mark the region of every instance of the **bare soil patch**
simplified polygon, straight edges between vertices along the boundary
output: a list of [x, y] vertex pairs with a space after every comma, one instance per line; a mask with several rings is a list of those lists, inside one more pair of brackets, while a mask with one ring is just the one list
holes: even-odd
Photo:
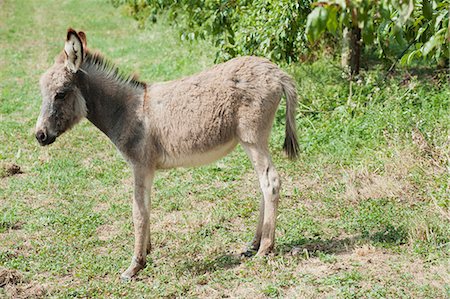
[[23, 173], [20, 166], [16, 164], [12, 163], [7, 163], [9, 164], [1, 165], [0, 168], [0, 178], [3, 178], [12, 176]]

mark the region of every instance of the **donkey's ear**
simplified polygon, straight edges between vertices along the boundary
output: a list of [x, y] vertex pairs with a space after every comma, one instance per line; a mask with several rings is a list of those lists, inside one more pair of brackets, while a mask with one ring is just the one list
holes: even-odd
[[81, 40], [83, 48], [83, 54], [84, 54], [83, 58], [85, 57], [87, 50], [87, 40], [86, 35], [83, 31], [79, 31], [78, 34], [78, 35]]
[[[76, 73], [80, 67], [83, 61], [84, 56], [84, 52], [83, 43], [81, 38], [75, 30], [69, 28], [67, 34], [67, 39], [65, 43], [64, 50], [66, 56], [65, 63], [66, 68], [73, 73]], [[84, 32], [83, 35], [85, 37]]]

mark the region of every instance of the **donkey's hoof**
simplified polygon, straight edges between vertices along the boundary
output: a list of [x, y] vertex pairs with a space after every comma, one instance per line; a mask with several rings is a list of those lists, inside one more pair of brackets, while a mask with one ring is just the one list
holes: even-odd
[[122, 282], [130, 282], [136, 275], [140, 269], [136, 268], [131, 268], [131, 265], [126, 271], [122, 273], [120, 277]]
[[134, 268], [132, 269], [128, 268], [125, 272], [123, 272], [120, 276], [122, 282], [129, 282], [133, 280], [136, 276], [136, 274], [142, 269], [138, 268]]
[[269, 254], [269, 252], [257, 252], [255, 255], [255, 257], [261, 258], [262, 257], [267, 257]]
[[133, 257], [130, 265], [126, 271], [121, 274], [121, 279], [123, 282], [127, 282], [131, 280], [138, 272], [146, 266], [145, 262], [139, 262], [137, 258], [135, 257]]
[[120, 277], [122, 282], [126, 283], [131, 281], [132, 277], [128, 276], [125, 272], [123, 273], [122, 273]]
[[272, 253], [272, 248], [268, 247], [270, 248], [260, 248], [256, 254], [257, 257], [262, 257], [267, 256]]

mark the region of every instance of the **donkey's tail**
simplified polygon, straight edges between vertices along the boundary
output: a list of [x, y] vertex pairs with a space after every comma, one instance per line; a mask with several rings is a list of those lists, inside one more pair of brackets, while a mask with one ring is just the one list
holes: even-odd
[[297, 103], [297, 95], [295, 82], [289, 75], [284, 75], [281, 80], [282, 87], [286, 98], [286, 115], [285, 134], [285, 138], [283, 148], [287, 155], [289, 159], [295, 159], [298, 155], [299, 148], [297, 136], [296, 125], [296, 119], [295, 119]]

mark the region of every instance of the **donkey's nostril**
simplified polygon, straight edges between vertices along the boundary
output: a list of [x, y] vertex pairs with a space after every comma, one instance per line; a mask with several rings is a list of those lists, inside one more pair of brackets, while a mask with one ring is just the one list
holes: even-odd
[[41, 130], [37, 132], [36, 135], [36, 139], [40, 142], [42, 143], [43, 141], [44, 143], [47, 138], [47, 134], [42, 130]]

